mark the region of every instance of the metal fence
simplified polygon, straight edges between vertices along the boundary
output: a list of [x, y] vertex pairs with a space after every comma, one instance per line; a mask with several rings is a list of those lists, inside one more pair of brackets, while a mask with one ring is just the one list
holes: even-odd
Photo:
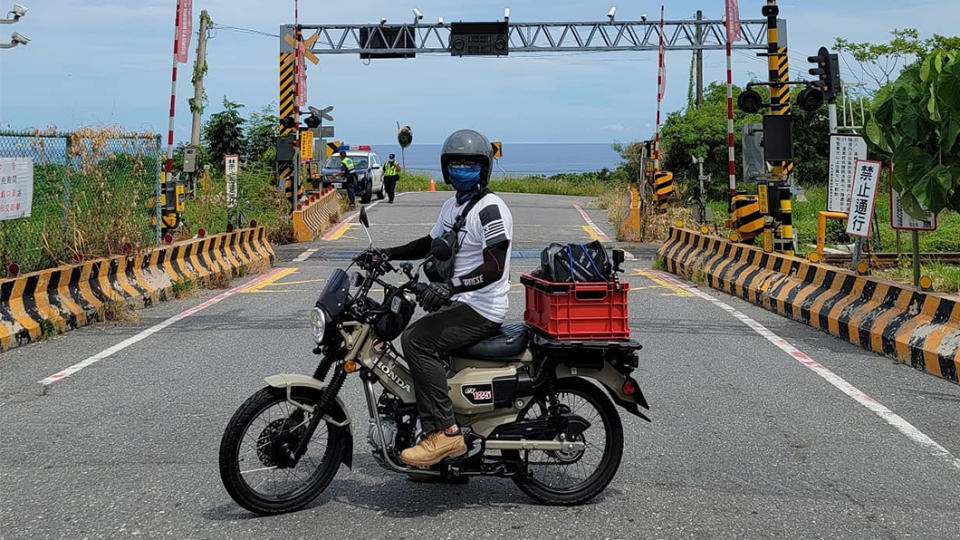
[[62, 133], [0, 131], [0, 158], [32, 158], [34, 164], [32, 209], [29, 216], [0, 222], [0, 277], [14, 263], [25, 272], [99, 256], [121, 253], [154, 244], [157, 238], [156, 226], [150, 218], [155, 215], [154, 204], [162, 158], [161, 140], [158, 135], [125, 132], [116, 128], [98, 128]]

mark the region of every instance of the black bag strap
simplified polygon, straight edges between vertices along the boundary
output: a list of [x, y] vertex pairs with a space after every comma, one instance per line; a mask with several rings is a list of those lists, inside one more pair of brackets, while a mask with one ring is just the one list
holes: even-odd
[[[466, 222], [467, 217], [472, 210], [476, 205], [481, 200], [487, 195], [493, 193], [487, 188], [483, 188], [480, 192], [471, 199], [457, 217], [451, 230], [456, 234], [459, 235], [460, 230], [462, 229]], [[459, 246], [455, 246], [455, 252], [459, 250]]]

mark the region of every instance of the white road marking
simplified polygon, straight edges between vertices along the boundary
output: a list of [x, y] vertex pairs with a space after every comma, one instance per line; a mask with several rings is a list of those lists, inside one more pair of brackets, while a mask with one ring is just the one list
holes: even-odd
[[188, 309], [134, 335], [80, 362], [62, 370], [39, 381], [41, 388], [41, 393], [45, 392], [48, 386], [56, 382], [64, 379], [78, 372], [83, 369], [115, 354], [120, 351], [168, 327], [177, 322], [218, 303], [229, 297], [269, 279], [278, 273], [288, 269], [279, 267], [246, 283], [226, 291], [198, 305]]
[[587, 224], [596, 234], [602, 242], [609, 242], [610, 238], [606, 234], [606, 233], [597, 226], [589, 216], [577, 202], [571, 201], [571, 202], [574, 207], [581, 215], [583, 219]]
[[312, 248], [306, 250], [299, 255], [293, 259], [293, 262], [303, 262], [313, 254], [319, 250], [319, 248]]
[[926, 450], [935, 457], [942, 459], [960, 471], [960, 460], [945, 448], [904, 419], [827, 368], [817, 362], [785, 340], [751, 318], [729, 305], [697, 288], [690, 286], [663, 272], [651, 271], [659, 275], [663, 280], [671, 282], [714, 304], [742, 322], [763, 337], [847, 395], [879, 417]]

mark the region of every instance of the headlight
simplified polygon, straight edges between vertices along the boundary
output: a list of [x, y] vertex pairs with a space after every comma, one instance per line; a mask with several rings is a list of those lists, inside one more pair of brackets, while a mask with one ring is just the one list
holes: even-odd
[[327, 324], [327, 318], [324, 312], [321, 308], [315, 306], [310, 315], [310, 326], [314, 339], [317, 344], [321, 343], [324, 336], [326, 324]]

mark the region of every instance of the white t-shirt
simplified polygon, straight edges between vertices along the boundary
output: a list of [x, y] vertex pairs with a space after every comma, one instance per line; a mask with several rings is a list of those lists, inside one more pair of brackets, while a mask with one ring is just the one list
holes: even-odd
[[[486, 248], [507, 240], [511, 241], [507, 251], [502, 275], [500, 279], [479, 289], [453, 295], [452, 300], [467, 304], [484, 317], [494, 322], [503, 322], [509, 309], [509, 283], [513, 228], [512, 216], [509, 209], [500, 197], [491, 193], [482, 198], [471, 210], [459, 235], [460, 248], [456, 255], [453, 274], [454, 278], [461, 277], [471, 272], [483, 263], [483, 252]], [[455, 197], [451, 197], [442, 206], [438, 220], [431, 231], [431, 237], [436, 238], [451, 228], [467, 203], [458, 206]]]

